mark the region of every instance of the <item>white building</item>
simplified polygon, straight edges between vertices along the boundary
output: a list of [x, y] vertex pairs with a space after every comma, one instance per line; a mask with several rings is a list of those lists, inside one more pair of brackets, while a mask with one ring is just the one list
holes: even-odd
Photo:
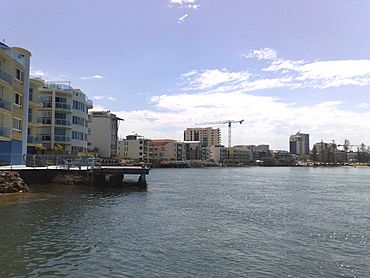
[[117, 157], [118, 143], [118, 134], [119, 122], [124, 120], [120, 118], [114, 114], [109, 111], [93, 111], [89, 113], [88, 129], [89, 128], [88, 138], [89, 146], [89, 150], [92, 151], [94, 150], [98, 152], [99, 156], [104, 157]]
[[72, 88], [69, 83], [61, 82], [46, 82], [39, 90], [42, 106], [38, 111], [42, 125], [41, 132], [40, 132], [42, 143], [47, 149], [54, 149], [57, 144], [61, 146], [66, 153], [87, 151], [87, 137], [88, 129], [87, 125], [88, 115], [88, 109], [92, 108], [92, 103], [81, 90]]

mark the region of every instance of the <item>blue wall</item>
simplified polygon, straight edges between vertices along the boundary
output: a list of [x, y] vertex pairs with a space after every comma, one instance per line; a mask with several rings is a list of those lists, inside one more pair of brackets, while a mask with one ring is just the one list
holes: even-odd
[[0, 164], [8, 164], [12, 161], [12, 164], [24, 164], [22, 157], [22, 141], [14, 140], [10, 141], [0, 141]]

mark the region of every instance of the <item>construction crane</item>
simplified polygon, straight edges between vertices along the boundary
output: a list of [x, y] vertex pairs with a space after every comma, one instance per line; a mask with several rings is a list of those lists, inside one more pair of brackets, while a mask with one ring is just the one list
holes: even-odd
[[228, 147], [231, 147], [231, 124], [236, 123], [242, 124], [244, 122], [244, 118], [243, 120], [235, 121], [237, 120], [228, 120], [222, 121], [208, 122], [198, 123], [194, 125], [213, 125], [224, 124], [228, 124]]
[[343, 147], [343, 150], [344, 148], [345, 152], [347, 152], [351, 149], [353, 148], [351, 147], [357, 147], [358, 151], [359, 151], [365, 152], [366, 150], [366, 146], [363, 142], [361, 145], [352, 145], [349, 140], [345, 139], [344, 144], [340, 144], [336, 145], [339, 147]]

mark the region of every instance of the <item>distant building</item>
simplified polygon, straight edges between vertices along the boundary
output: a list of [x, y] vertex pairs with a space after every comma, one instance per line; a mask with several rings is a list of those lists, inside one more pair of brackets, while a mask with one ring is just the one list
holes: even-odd
[[0, 42], [0, 153], [3, 153], [0, 157], [0, 163], [25, 164], [25, 159], [27, 152], [28, 111], [29, 93], [29, 83], [30, 61], [31, 53], [26, 49], [15, 47], [10, 47]]
[[205, 128], [187, 128], [184, 132], [184, 141], [199, 141], [202, 145], [207, 147], [216, 146], [221, 144], [221, 132], [219, 128], [215, 129], [211, 127], [207, 127]]
[[326, 143], [322, 141], [318, 143], [315, 143], [312, 152], [312, 157], [314, 161], [334, 163], [340, 162], [344, 162], [348, 160], [347, 153], [343, 150], [338, 150], [336, 145], [335, 142], [330, 143]]
[[251, 162], [252, 161], [260, 160], [263, 158], [272, 156], [272, 153], [269, 147], [270, 146], [266, 144], [263, 144], [259, 145], [238, 145], [233, 147], [244, 149], [249, 153]]
[[308, 155], [310, 154], [309, 141], [309, 134], [306, 134], [298, 132], [295, 134], [290, 136], [289, 141], [290, 152], [291, 154], [295, 154], [299, 156], [303, 156]]
[[150, 140], [145, 138], [142, 136], [136, 134], [134, 135], [130, 135], [126, 136], [126, 139], [120, 140], [118, 142], [118, 148], [117, 155], [120, 159], [140, 162], [144, 162], [148, 161], [149, 157], [149, 144]]
[[170, 139], [154, 139], [149, 141], [149, 149], [150, 157], [151, 161], [156, 162], [160, 162], [181, 161], [186, 161], [186, 144]]
[[184, 141], [186, 152], [186, 160], [201, 160], [203, 159], [202, 152], [203, 152], [202, 148], [203, 148], [201, 143], [198, 141]]
[[[38, 95], [36, 101], [41, 102], [41, 107], [37, 108], [39, 120], [43, 126], [39, 130], [43, 146], [48, 149], [54, 149], [56, 145], [60, 145], [65, 153], [80, 152], [87, 151], [88, 119], [88, 109], [92, 108], [92, 102], [80, 89], [76, 89], [70, 86], [69, 82], [45, 82], [35, 79], [30, 83], [43, 82], [38, 89]], [[37, 93], [34, 89], [32, 93]]]
[[218, 146], [213, 146], [209, 147], [209, 160], [213, 161], [217, 163], [222, 163], [226, 158], [227, 160], [227, 149], [222, 145], [216, 145]]
[[251, 161], [252, 157], [252, 155], [250, 149], [249, 149], [244, 146], [233, 146], [235, 147], [230, 147], [226, 148], [227, 154], [227, 159], [237, 163], [247, 163]]
[[118, 141], [118, 134], [119, 122], [124, 120], [120, 118], [114, 114], [109, 111], [93, 111], [89, 113], [88, 124], [89, 132], [87, 137], [89, 144], [89, 150], [96, 150], [101, 157], [117, 157]]

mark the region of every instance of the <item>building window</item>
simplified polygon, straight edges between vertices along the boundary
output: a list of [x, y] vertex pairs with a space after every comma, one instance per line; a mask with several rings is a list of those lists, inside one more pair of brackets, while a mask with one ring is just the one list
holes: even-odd
[[13, 118], [13, 129], [17, 131], [21, 131], [22, 127], [21, 129], [22, 126], [21, 123], [21, 119], [15, 118]]
[[21, 106], [21, 102], [22, 96], [20, 94], [16, 93], [15, 94], [15, 98], [14, 103], [19, 106]]
[[21, 72], [21, 70], [17, 68], [16, 71], [16, 79], [21, 82], [25, 81], [24, 80], [24, 74], [22, 70]]
[[77, 140], [81, 140], [81, 141], [85, 140], [85, 136], [83, 132], [73, 131], [72, 132], [72, 139]]

